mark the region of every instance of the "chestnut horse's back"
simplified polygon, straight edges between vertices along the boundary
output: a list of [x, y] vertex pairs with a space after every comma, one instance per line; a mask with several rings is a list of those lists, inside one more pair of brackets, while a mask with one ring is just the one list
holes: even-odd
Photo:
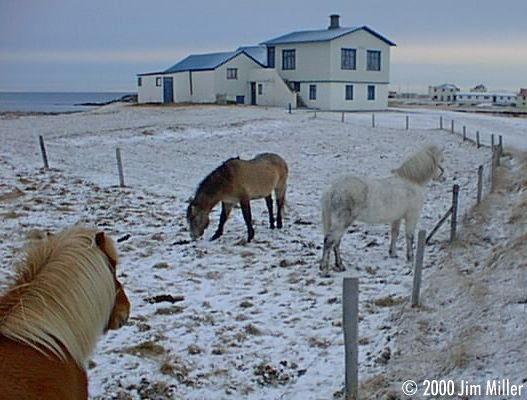
[[288, 174], [288, 166], [284, 159], [275, 153], [261, 153], [252, 159], [247, 161], [239, 160], [245, 164], [240, 169], [240, 174], [243, 178], [243, 186], [247, 188], [251, 193], [251, 198], [261, 198], [266, 196], [274, 190], [276, 198], [281, 200], [285, 200]]

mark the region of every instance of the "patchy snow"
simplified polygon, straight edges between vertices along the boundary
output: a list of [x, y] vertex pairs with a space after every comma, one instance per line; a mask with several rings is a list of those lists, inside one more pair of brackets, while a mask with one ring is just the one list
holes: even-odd
[[[445, 182], [431, 182], [418, 229], [430, 230], [450, 206], [452, 184], [460, 185], [460, 209], [464, 215], [475, 206], [477, 166], [484, 165], [486, 194], [491, 154], [488, 146], [478, 149], [469, 141], [463, 143], [459, 133], [464, 124], [470, 140], [479, 129], [483, 144], [490, 145], [490, 134], [503, 135], [506, 153], [527, 149], [527, 120], [428, 110], [396, 110], [376, 114], [373, 129], [371, 113], [339, 114], [297, 110], [292, 113], [273, 108], [204, 106], [184, 107], [140, 107], [115, 104], [85, 113], [41, 116], [2, 116], [0, 120], [0, 245], [4, 262], [0, 270], [2, 289], [27, 235], [32, 229], [57, 230], [79, 221], [101, 227], [116, 238], [131, 237], [118, 245], [121, 255], [119, 274], [133, 305], [130, 324], [101, 338], [89, 370], [91, 398], [101, 399], [330, 399], [342, 391], [344, 379], [341, 290], [343, 276], [358, 276], [360, 281], [360, 378], [363, 398], [400, 397], [403, 380], [446, 379], [477, 381], [496, 377], [525, 383], [525, 323], [527, 296], [524, 233], [525, 172], [519, 155], [504, 157], [502, 191], [487, 198], [484, 210], [472, 211], [464, 221], [459, 243], [448, 246], [448, 227], [442, 227], [425, 253], [423, 306], [414, 310], [408, 305], [413, 281], [403, 256], [404, 234], [398, 241], [400, 259], [388, 258], [388, 226], [356, 224], [343, 238], [342, 253], [348, 270], [323, 280], [317, 272], [321, 254], [320, 195], [333, 177], [343, 173], [383, 176], [427, 142], [445, 146]], [[204, 239], [191, 243], [185, 220], [186, 203], [203, 177], [231, 156], [251, 157], [264, 151], [278, 152], [288, 161], [290, 171], [284, 229], [268, 230], [264, 200], [251, 202], [256, 233], [253, 243], [245, 243], [246, 232], [239, 208], [234, 210], [219, 241], [209, 242], [220, 214], [216, 209]], [[119, 188], [115, 156], [116, 146], [122, 151], [126, 188]], [[45, 138], [51, 170], [43, 171], [37, 136]], [[449, 133], [450, 121], [455, 120], [456, 134]], [[405, 129], [407, 114], [410, 119], [410, 130]], [[438, 130], [441, 115], [445, 130]]]

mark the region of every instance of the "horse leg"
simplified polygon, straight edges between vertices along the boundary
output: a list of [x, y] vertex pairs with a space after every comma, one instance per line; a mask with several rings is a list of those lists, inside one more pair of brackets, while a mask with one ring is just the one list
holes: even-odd
[[272, 197], [273, 196], [269, 195], [265, 197], [265, 199], [269, 215], [269, 220], [270, 228], [273, 229], [275, 228], [275, 222], [273, 212], [273, 204]]
[[277, 210], [277, 214], [276, 218], [277, 222], [277, 228], [280, 229], [283, 227], [282, 216], [282, 211], [285, 204], [286, 186], [285, 184], [274, 190], [276, 191], [275, 192]]
[[345, 269], [340, 256], [340, 248], [339, 248], [341, 239], [345, 231], [346, 227], [343, 229], [332, 229], [329, 233], [325, 235], [324, 240], [323, 253], [320, 265], [321, 277], [329, 277], [329, 265], [331, 252], [333, 251], [335, 255], [335, 270], [340, 271], [344, 271]]
[[334, 248], [335, 262], [335, 266], [334, 270], [340, 272], [345, 271], [346, 269], [342, 261], [340, 253], [340, 244], [341, 240], [339, 239], [335, 244]]
[[240, 204], [245, 223], [246, 223], [248, 233], [248, 237], [247, 242], [249, 242], [253, 239], [254, 235], [254, 229], [252, 225], [252, 218], [250, 204], [250, 200], [246, 198], [240, 200]]
[[406, 241], [406, 249], [407, 261], [409, 262], [413, 262], [413, 255], [414, 257], [413, 251], [414, 233], [417, 223], [417, 218], [408, 218], [410, 219], [406, 219], [405, 223]]
[[396, 250], [396, 244], [400, 228], [401, 219], [400, 219], [393, 221], [391, 225], [391, 238], [389, 252], [389, 256], [393, 258], [397, 257]]
[[215, 240], [219, 238], [223, 233], [224, 224], [225, 224], [229, 216], [233, 206], [232, 204], [222, 202], [222, 207], [221, 211], [219, 224], [217, 229], [214, 235], [212, 236], [211, 240]]

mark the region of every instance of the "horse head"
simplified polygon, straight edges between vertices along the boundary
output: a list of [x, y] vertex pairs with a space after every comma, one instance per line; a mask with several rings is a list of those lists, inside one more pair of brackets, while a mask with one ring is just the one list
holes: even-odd
[[208, 226], [210, 221], [208, 212], [202, 208], [192, 200], [189, 205], [187, 209], [187, 222], [189, 226], [191, 239], [195, 240], [202, 236], [205, 230]]
[[430, 146], [429, 148], [429, 152], [435, 163], [436, 167], [434, 175], [432, 178], [434, 181], [443, 182], [447, 179], [444, 176], [444, 169], [443, 165], [444, 159], [444, 147]]
[[116, 247], [112, 239], [103, 232], [96, 233], [95, 241], [100, 250], [101, 250], [108, 260], [114, 280], [116, 294], [113, 308], [106, 326], [105, 330], [115, 330], [125, 325], [129, 317], [131, 306], [127, 295], [121, 283], [117, 278], [116, 273], [116, 269], [118, 258]]

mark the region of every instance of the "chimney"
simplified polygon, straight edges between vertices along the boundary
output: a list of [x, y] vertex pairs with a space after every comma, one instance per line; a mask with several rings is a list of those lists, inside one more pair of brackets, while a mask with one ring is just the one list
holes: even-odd
[[337, 14], [334, 14], [330, 15], [330, 27], [329, 25], [328, 29], [336, 29], [340, 28], [339, 19], [340, 16]]

